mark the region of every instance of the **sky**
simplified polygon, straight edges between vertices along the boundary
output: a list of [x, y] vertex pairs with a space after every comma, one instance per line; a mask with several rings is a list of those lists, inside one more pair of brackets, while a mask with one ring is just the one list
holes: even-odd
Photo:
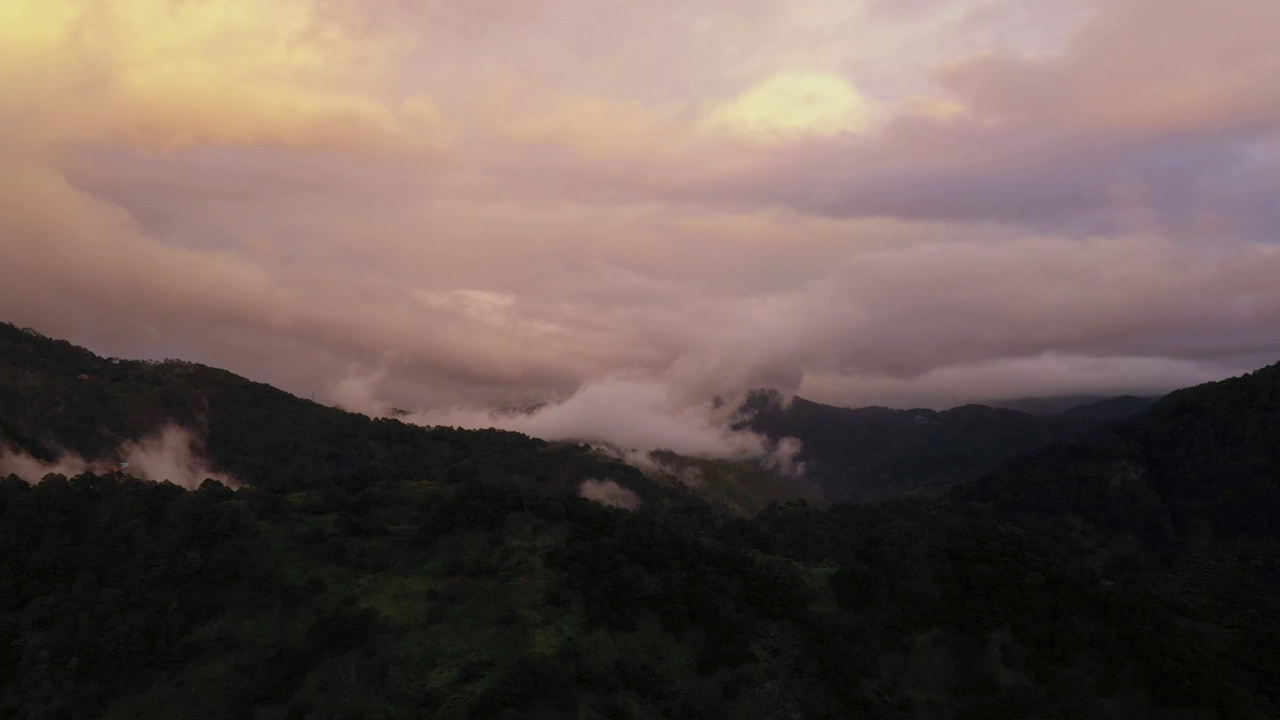
[[1280, 360], [1280, 4], [1272, 0], [696, 0], [473, 0], [6, 0], [0, 13], [0, 318], [115, 356], [198, 360], [356, 411], [400, 406], [427, 420], [488, 423], [484, 409], [547, 404], [520, 429], [570, 436], [625, 407], [654, 421], [636, 432], [680, 434], [689, 409], [712, 415], [712, 400], [764, 385], [831, 404], [946, 407], [978, 400], [1077, 393], [1155, 392], [1241, 373]]

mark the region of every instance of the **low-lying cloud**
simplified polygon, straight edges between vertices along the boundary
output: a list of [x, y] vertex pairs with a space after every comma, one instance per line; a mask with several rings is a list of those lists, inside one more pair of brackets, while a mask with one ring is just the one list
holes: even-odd
[[621, 508], [634, 511], [640, 509], [643, 503], [637, 494], [612, 480], [586, 479], [581, 485], [579, 491], [580, 497], [597, 502], [603, 505]]
[[794, 461], [800, 450], [800, 440], [786, 437], [778, 441], [739, 427], [744, 418], [740, 412], [742, 398], [703, 398], [695, 388], [680, 388], [657, 380], [621, 377], [588, 382], [565, 400], [536, 403], [531, 407], [511, 409], [441, 408], [411, 412], [393, 411], [377, 394], [383, 374], [380, 370], [367, 375], [351, 374], [336, 383], [341, 408], [374, 416], [396, 415], [400, 420], [424, 426], [453, 426], [471, 429], [494, 428], [518, 432], [548, 440], [580, 442], [600, 446], [641, 469], [652, 469], [651, 451], [666, 450], [689, 457], [754, 461], [785, 476], [799, 476], [804, 464]]
[[686, 398], [669, 386], [653, 380], [615, 378], [589, 382], [566, 400], [548, 403], [530, 410], [502, 412], [458, 409], [429, 410], [408, 416], [412, 422], [427, 425], [452, 425], [471, 428], [490, 427], [511, 430], [546, 439], [606, 444], [623, 449], [667, 449], [682, 455], [733, 458], [760, 457], [767, 451], [765, 440], [757, 434], [733, 430], [731, 422], [735, 408], [726, 403], [718, 406], [714, 401]]
[[241, 484], [229, 475], [211, 470], [206, 462], [196, 451], [196, 438], [190, 431], [175, 425], [167, 425], [155, 433], [140, 440], [126, 442], [107, 458], [89, 461], [74, 454], [64, 454], [52, 462], [46, 463], [25, 453], [0, 447], [0, 476], [15, 475], [29, 482], [38, 482], [48, 475], [57, 474], [70, 477], [87, 472], [103, 473], [120, 471], [138, 478], [158, 482], [169, 482], [190, 490], [198, 488], [205, 480], [211, 479], [230, 488], [238, 488]]
[[698, 467], [690, 463], [668, 457], [659, 451], [641, 452], [637, 450], [620, 455], [621, 458], [641, 470], [647, 475], [651, 476], [672, 478], [693, 489], [700, 488], [706, 480]]
[[806, 464], [798, 459], [803, 449], [803, 445], [799, 439], [792, 437], [783, 437], [778, 440], [776, 444], [764, 458], [763, 465], [767, 468], [784, 477], [791, 478], [797, 478], [803, 476]]
[[239, 487], [239, 483], [229, 475], [211, 470], [205, 460], [195, 452], [195, 438], [189, 431], [174, 425], [168, 425], [160, 431], [137, 442], [126, 443], [119, 450], [120, 455], [128, 465], [128, 472], [142, 478], [157, 481], [167, 481], [189, 489], [197, 488], [205, 479], [212, 479], [231, 488]]
[[0, 476], [16, 475], [29, 482], [36, 482], [51, 474], [74, 476], [91, 470], [102, 471], [113, 469], [109, 466], [92, 464], [73, 454], [64, 455], [51, 462], [45, 462], [23, 452], [0, 447]]

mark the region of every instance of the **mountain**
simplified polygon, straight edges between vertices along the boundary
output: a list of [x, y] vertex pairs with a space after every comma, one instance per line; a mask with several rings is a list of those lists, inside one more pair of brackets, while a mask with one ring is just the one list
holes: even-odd
[[[590, 448], [492, 431], [429, 429], [342, 413], [214, 369], [183, 363], [112, 362], [60, 341], [0, 326], [0, 445], [53, 461], [71, 449], [87, 458], [107, 457], [165, 425], [188, 427], [208, 468], [246, 483], [237, 491], [209, 481], [192, 490], [135, 478], [111, 468], [29, 481], [0, 477], [0, 718], [864, 718], [949, 720], [973, 718], [1273, 718], [1280, 711], [1279, 562], [1274, 528], [1278, 368], [1170, 395], [1147, 413], [1028, 454], [951, 490], [880, 503], [821, 506], [742, 466], [658, 455], [648, 475]], [[988, 416], [1003, 433], [1006, 416], [961, 408], [978, 437]]]
[[804, 463], [804, 488], [835, 502], [883, 500], [918, 491], [932, 491], [976, 478], [1017, 456], [1065, 440], [1078, 437], [1105, 423], [1144, 411], [1149, 404], [1142, 398], [1115, 398], [1075, 408], [1053, 416], [1036, 416], [1012, 410], [970, 404], [940, 412], [926, 409], [898, 410], [879, 407], [846, 408], [824, 405], [796, 397], [786, 401], [774, 391], [754, 391], [742, 405], [743, 427], [776, 439], [797, 437], [803, 445], [798, 459]]
[[685, 457], [665, 449], [649, 452], [647, 459], [653, 468], [652, 475], [668, 483], [676, 483], [714, 504], [722, 506], [741, 516], [751, 517], [773, 504], [784, 504], [801, 501], [821, 508], [828, 504], [818, 496], [807, 493], [780, 480], [774, 474], [746, 462]]
[[474, 477], [536, 483], [556, 491], [576, 486], [586, 477], [608, 478], [636, 485], [638, 491], [651, 492], [653, 488], [634, 467], [574, 444], [549, 443], [515, 433], [418, 427], [392, 419], [372, 419], [312, 402], [216, 368], [179, 361], [150, 362], [99, 358], [85, 349], [6, 324], [0, 326], [0, 440], [41, 460], [51, 461], [68, 452], [86, 459], [116, 460], [121, 444], [139, 441], [172, 424], [190, 430], [212, 469], [257, 488], [282, 492], [324, 487], [362, 477], [371, 477], [455, 482]]
[[1094, 395], [1066, 395], [1062, 396], [1016, 398], [982, 403], [992, 407], [1013, 410], [1037, 416], [1057, 415], [1081, 408], [1097, 405], [1132, 408], [1128, 414], [1136, 414], [1153, 404], [1159, 397], [1142, 397], [1129, 395], [1117, 397]]
[[1261, 692], [1275, 698], [1280, 691], [1280, 517], [1280, 363], [1243, 376], [1176, 391], [1161, 399], [1146, 413], [1111, 426], [1081, 442], [1060, 444], [1019, 459], [953, 492], [961, 502], [983, 504], [1044, 534], [1062, 539], [1108, 573], [1127, 575], [1156, 592], [1163, 601], [1194, 609], [1194, 614], [1228, 639], [1243, 664], [1255, 669]]
[[[1117, 423], [1079, 443], [1063, 443], [1019, 459], [957, 492], [962, 497], [1000, 503], [1008, 511], [1074, 513], [1100, 524], [1132, 529], [1137, 524], [1150, 530], [1147, 540], [1159, 547], [1188, 546], [1198, 538], [1275, 537], [1280, 533], [1280, 486], [1276, 471], [1280, 462], [1280, 370], [1280, 363], [1244, 376], [1172, 392], [1141, 415]], [[1142, 518], [1124, 517], [1120, 513], [1141, 510]]]
[[1159, 397], [1120, 396], [1079, 405], [1069, 408], [1058, 414], [1062, 416], [1072, 418], [1085, 418], [1104, 423], [1120, 420], [1144, 413], [1158, 401]]

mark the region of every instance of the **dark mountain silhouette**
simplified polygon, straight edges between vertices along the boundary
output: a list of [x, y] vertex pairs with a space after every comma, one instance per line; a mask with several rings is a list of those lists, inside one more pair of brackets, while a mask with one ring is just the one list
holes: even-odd
[[1126, 418], [1141, 414], [1146, 411], [1158, 401], [1160, 397], [1130, 396], [1115, 397], [1075, 406], [1063, 411], [1059, 415], [1072, 418], [1085, 418], [1095, 420], [1099, 422], [1109, 422]]
[[1161, 399], [1146, 413], [1112, 425], [1078, 442], [1059, 444], [1011, 462], [996, 471], [954, 491], [954, 496], [966, 504], [983, 504], [1063, 542], [1113, 574], [1142, 577], [1145, 588], [1155, 588], [1164, 601], [1195, 609], [1196, 616], [1215, 625], [1236, 646], [1242, 664], [1255, 669], [1261, 692], [1273, 698], [1280, 694], [1280, 405], [1280, 363], [1243, 376], [1176, 391]]
[[1061, 396], [1034, 397], [994, 400], [982, 403], [997, 408], [1009, 409], [1033, 415], [1042, 416], [1062, 414], [1078, 408], [1101, 404], [1105, 405], [1121, 399], [1126, 401], [1120, 405], [1133, 407], [1140, 411], [1158, 400], [1160, 396], [1142, 396], [1065, 395]]
[[1080, 443], [1063, 443], [1019, 459], [958, 492], [964, 497], [996, 502], [1007, 510], [1078, 514], [1100, 524], [1130, 530], [1141, 528], [1152, 547], [1188, 546], [1197, 535], [1212, 537], [1275, 537], [1280, 531], [1280, 370], [1279, 363], [1244, 376], [1176, 391], [1161, 399], [1145, 413], [1114, 425]]
[[967, 405], [940, 412], [926, 409], [898, 410], [879, 407], [847, 408], [824, 405], [796, 397], [787, 402], [774, 391], [755, 391], [743, 404], [744, 421], [740, 425], [775, 439], [791, 436], [801, 440], [803, 448], [799, 458], [805, 463], [804, 486], [833, 502], [882, 500], [915, 491], [931, 491], [971, 480], [1022, 454], [1080, 436], [1105, 423], [1142, 412], [1151, 404], [1140, 398], [1116, 398], [1074, 408], [1058, 415], [1036, 416], [1021, 412], [978, 405]]
[[67, 451], [88, 459], [107, 458], [124, 441], [137, 441], [170, 422], [192, 430], [212, 468], [259, 488], [285, 491], [324, 486], [355, 477], [407, 478], [442, 481], [476, 477], [537, 482], [557, 490], [574, 486], [586, 477], [608, 477], [639, 486], [647, 485], [636, 469], [571, 443], [549, 443], [512, 432], [424, 428], [389, 419], [373, 419], [309, 401], [215, 368], [179, 361], [150, 362], [99, 358], [83, 348], [0, 323], [0, 439], [46, 462]]
[[[170, 422], [192, 428], [213, 468], [249, 483], [237, 492], [210, 481], [192, 491], [111, 472], [0, 481], [0, 717], [365, 718], [864, 718], [948, 720], [979, 718], [1275, 718], [1280, 710], [1280, 555], [1276, 478], [1280, 469], [1280, 367], [1171, 394], [1142, 415], [1099, 425], [1115, 408], [1042, 419], [974, 405], [949, 411], [840, 410], [798, 400], [777, 416], [818, 448], [813, 461], [856, 460], [892, 479], [898, 467], [956, 483], [992, 460], [1001, 442], [1040, 447], [948, 491], [871, 504], [812, 505], [749, 467], [656, 454], [667, 474], [657, 480], [589, 448], [494, 431], [419, 428], [324, 407], [212, 368], [178, 362], [118, 362], [9, 326], [0, 326], [0, 447], [51, 459], [68, 450], [93, 458]], [[852, 428], [868, 453], [865, 462], [839, 444], [839, 427]], [[589, 479], [599, 502], [579, 497]], [[1082, 432], [1066, 443], [1044, 438]]]

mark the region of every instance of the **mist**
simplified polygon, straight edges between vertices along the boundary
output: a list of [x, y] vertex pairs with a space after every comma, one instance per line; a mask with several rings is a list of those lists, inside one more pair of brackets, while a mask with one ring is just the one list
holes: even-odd
[[638, 510], [642, 505], [641, 499], [632, 491], [621, 486], [612, 480], [606, 480], [586, 479], [580, 487], [579, 496], [607, 506], [620, 508], [633, 511]]
[[344, 409], [373, 416], [394, 416], [403, 421], [427, 427], [446, 426], [474, 429], [492, 428], [517, 432], [550, 441], [568, 441], [597, 445], [644, 471], [654, 469], [648, 454], [655, 450], [668, 450], [683, 456], [760, 462], [763, 466], [785, 476], [800, 476], [804, 465], [794, 460], [802, 448], [797, 438], [774, 440], [754, 432], [734, 427], [747, 419], [740, 411], [742, 396], [704, 398], [695, 388], [678, 386], [655, 378], [617, 377], [588, 382], [564, 400], [543, 402], [522, 409], [461, 407], [426, 408], [406, 413], [393, 410], [388, 402], [377, 399], [381, 383], [387, 376], [382, 368], [369, 374], [350, 374], [331, 384], [332, 395]]
[[13, 450], [0, 446], [0, 476], [15, 475], [31, 483], [38, 482], [48, 475], [55, 474], [71, 477], [90, 471], [103, 471], [110, 470], [111, 466], [91, 464], [73, 453], [64, 455], [51, 462], [44, 462], [24, 452]]
[[175, 425], [167, 425], [158, 432], [139, 441], [126, 443], [118, 451], [124, 462], [128, 463], [128, 472], [138, 477], [158, 482], [167, 481], [188, 489], [196, 489], [205, 479], [212, 479], [232, 489], [240, 487], [240, 483], [229, 475], [211, 470], [205, 460], [195, 452], [196, 438], [190, 431]]
[[197, 451], [198, 443], [196, 436], [191, 431], [176, 425], [170, 424], [139, 440], [125, 442], [105, 458], [89, 461], [68, 452], [52, 462], [43, 462], [22, 451], [0, 447], [0, 475], [15, 475], [31, 483], [38, 483], [48, 475], [55, 474], [70, 477], [88, 472], [99, 473], [122, 472], [140, 479], [158, 482], [169, 482], [189, 490], [196, 489], [208, 478], [233, 489], [239, 488], [242, 484], [229, 474], [213, 471]]

